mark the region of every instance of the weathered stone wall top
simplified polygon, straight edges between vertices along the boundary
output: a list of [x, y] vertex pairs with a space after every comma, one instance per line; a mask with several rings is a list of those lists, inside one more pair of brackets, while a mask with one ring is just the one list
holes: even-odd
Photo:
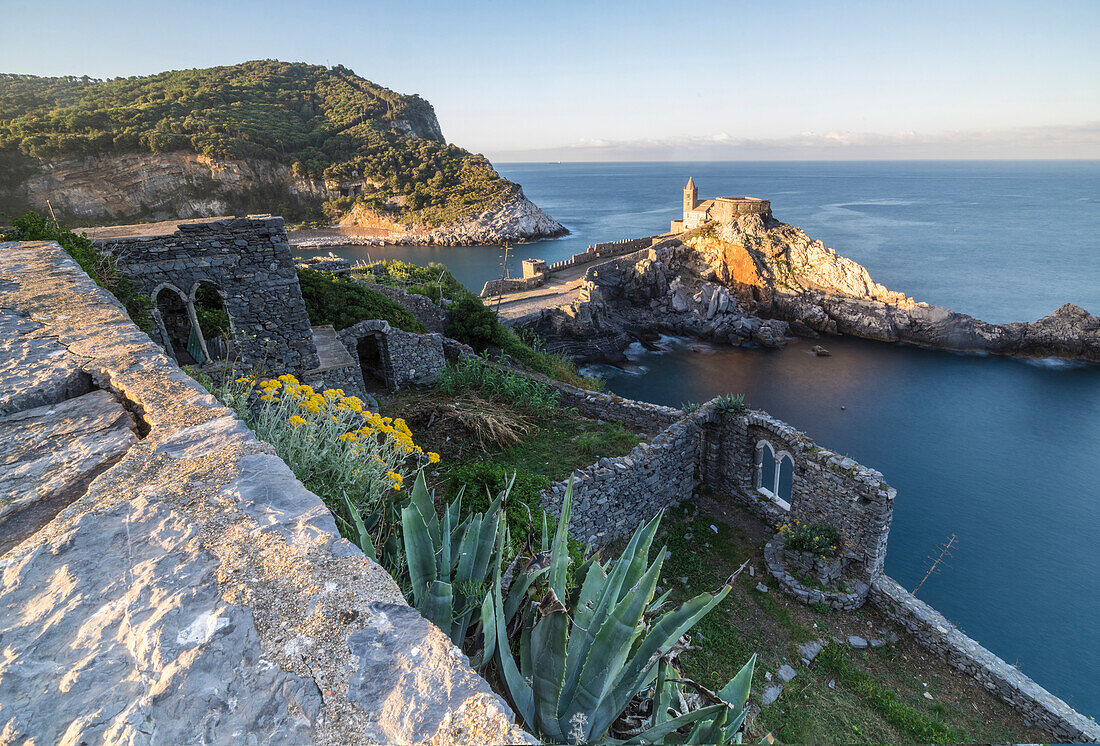
[[296, 480], [285, 464], [130, 322], [122, 308], [53, 243], [1, 244], [0, 307], [5, 335], [0, 341], [0, 383], [8, 413], [64, 403], [90, 387], [110, 392], [134, 416], [144, 437], [130, 445], [119, 462], [96, 477], [81, 497], [0, 557], [0, 632], [6, 652], [0, 664], [0, 694], [6, 736], [19, 742], [96, 742], [447, 743], [534, 742], [513, 724], [507, 707], [469, 667], [444, 634], [406, 605], [393, 579], [340, 536], [326, 506]]

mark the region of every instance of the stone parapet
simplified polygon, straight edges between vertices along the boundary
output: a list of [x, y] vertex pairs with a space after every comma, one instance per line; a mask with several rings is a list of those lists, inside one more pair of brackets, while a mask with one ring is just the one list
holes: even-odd
[[1100, 743], [1100, 724], [1084, 716], [1021, 672], [963, 633], [940, 613], [904, 589], [892, 578], [881, 574], [872, 583], [868, 600], [885, 615], [901, 625], [924, 646], [1007, 702], [1036, 725], [1071, 743]]
[[[121, 459], [96, 475], [69, 504], [0, 556], [0, 688], [5, 738], [21, 742], [290, 743], [535, 743], [513, 724], [511, 713], [443, 634], [406, 604], [396, 583], [384, 570], [339, 536], [332, 515], [275, 454], [130, 322], [120, 304], [98, 286], [54, 243], [0, 244], [0, 381], [6, 415], [25, 413], [36, 407], [62, 407], [91, 391], [107, 395], [97, 406], [116, 422], [134, 418], [137, 438], [127, 438]], [[86, 418], [101, 410], [81, 406]]]

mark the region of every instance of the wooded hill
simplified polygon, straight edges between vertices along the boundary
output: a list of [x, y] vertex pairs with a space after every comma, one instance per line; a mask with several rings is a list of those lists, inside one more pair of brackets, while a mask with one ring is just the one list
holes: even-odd
[[[86, 77], [49, 78], [0, 73], [0, 177], [20, 179], [43, 163], [85, 157], [140, 152], [159, 153], [188, 152], [213, 158], [276, 162], [289, 167], [294, 178], [331, 182], [367, 181], [363, 192], [354, 196], [368, 207], [382, 210], [386, 197], [404, 195], [404, 205], [395, 209], [401, 219], [439, 225], [476, 209], [483, 209], [511, 195], [516, 187], [499, 176], [485, 158], [445, 142], [431, 104], [417, 95], [403, 95], [365, 80], [346, 68], [262, 60], [232, 66], [166, 72], [150, 76], [97, 80]], [[334, 195], [325, 213], [337, 214], [351, 207], [352, 200]]]

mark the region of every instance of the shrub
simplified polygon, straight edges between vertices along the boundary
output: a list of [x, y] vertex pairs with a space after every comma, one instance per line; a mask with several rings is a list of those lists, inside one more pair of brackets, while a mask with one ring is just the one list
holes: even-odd
[[480, 460], [455, 466], [448, 477], [448, 490], [450, 495], [457, 496], [464, 488], [463, 513], [487, 511], [494, 498], [506, 489], [510, 479], [514, 479], [505, 507], [506, 520], [513, 543], [517, 546], [527, 535], [533, 520], [534, 540], [541, 538], [541, 509], [538, 498], [550, 485], [550, 479], [523, 468], [511, 469], [492, 461]]
[[780, 527], [780, 531], [786, 538], [785, 547], [790, 550], [811, 552], [826, 557], [836, 555], [841, 542], [836, 530], [826, 524], [818, 523], [805, 524], [795, 520]]
[[451, 306], [451, 319], [446, 329], [446, 335], [469, 345], [479, 351], [484, 351], [487, 347], [500, 339], [500, 325], [495, 314], [474, 294], [466, 292]]
[[719, 412], [723, 412], [737, 414], [743, 414], [749, 411], [749, 406], [745, 403], [743, 394], [726, 394], [718, 397], [715, 405]]
[[1, 235], [5, 241], [56, 241], [98, 285], [110, 292], [122, 303], [131, 319], [138, 327], [147, 332], [152, 331], [152, 319], [149, 312], [153, 303], [147, 295], [137, 293], [132, 281], [119, 273], [115, 258], [99, 252], [85, 233], [77, 234], [60, 226], [55, 220], [48, 219], [35, 212], [28, 212], [23, 217], [12, 220], [11, 227]]
[[388, 321], [392, 326], [409, 332], [424, 333], [428, 330], [408, 311], [383, 294], [365, 287], [353, 280], [317, 270], [298, 269], [298, 279], [311, 325], [331, 324], [337, 330], [344, 329], [364, 320], [376, 319]]

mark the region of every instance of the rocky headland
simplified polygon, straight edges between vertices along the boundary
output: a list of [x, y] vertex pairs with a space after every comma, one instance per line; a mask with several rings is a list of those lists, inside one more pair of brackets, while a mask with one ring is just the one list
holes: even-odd
[[439, 227], [403, 223], [389, 219], [375, 212], [356, 207], [334, 228], [292, 230], [287, 233], [292, 247], [309, 249], [326, 248], [342, 245], [431, 245], [457, 246], [508, 243], [522, 243], [567, 235], [569, 231], [527, 198], [518, 186], [513, 194], [490, 208], [472, 213], [450, 224]]
[[586, 361], [622, 361], [624, 348], [634, 341], [648, 342], [658, 334], [683, 334], [721, 344], [780, 347], [791, 334], [810, 338], [840, 334], [949, 350], [1030, 357], [1053, 357], [1100, 362], [1100, 319], [1069, 303], [1038, 321], [992, 324], [914, 299], [876, 283], [864, 267], [807, 236], [801, 229], [761, 215], [749, 215], [684, 235], [681, 244], [641, 251], [589, 268], [577, 301], [557, 308], [546, 309], [516, 321], [543, 334], [551, 348]]
[[992, 324], [951, 310], [917, 301], [874, 282], [865, 268], [806, 235], [800, 228], [754, 214], [723, 224], [686, 241], [717, 280], [728, 287], [758, 315], [785, 320], [798, 335], [844, 334], [882, 341], [901, 342], [948, 350], [1034, 357], [1055, 357], [1100, 362], [1100, 318], [1068, 303], [1038, 321]]

